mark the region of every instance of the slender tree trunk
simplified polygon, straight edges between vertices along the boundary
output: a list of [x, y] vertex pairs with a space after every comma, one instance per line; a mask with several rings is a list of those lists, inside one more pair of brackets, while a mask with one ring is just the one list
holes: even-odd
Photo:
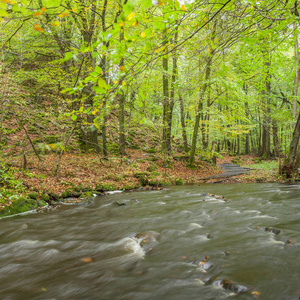
[[[175, 91], [176, 83], [178, 75], [177, 56], [177, 54], [176, 49], [172, 54], [172, 64], [173, 62], [172, 71], [171, 85], [170, 96], [168, 114], [167, 139], [168, 137], [167, 146], [167, 153], [170, 154], [172, 149], [171, 150], [172, 144], [172, 128], [173, 110], [175, 102]], [[176, 28], [173, 44], [175, 45], [177, 44], [178, 36], [178, 31]]]
[[[102, 127], [101, 125], [102, 133], [102, 151], [103, 155], [105, 158], [108, 156], [107, 141], [107, 101], [106, 97], [103, 101], [102, 110]], [[101, 61], [101, 66], [103, 74], [103, 77], [106, 83], [108, 83], [107, 72], [107, 60], [105, 56], [104, 56]]]
[[270, 101], [271, 81], [270, 68], [271, 64], [270, 57], [270, 53], [267, 49], [262, 52], [263, 56], [264, 62], [264, 82], [265, 86], [262, 91], [263, 109], [263, 125], [262, 146], [263, 156], [267, 158], [271, 156], [271, 145], [270, 141], [271, 141], [270, 135], [271, 121], [271, 110]]
[[[299, 82], [300, 78], [299, 55], [299, 47], [297, 23], [295, 22], [294, 21], [293, 25], [295, 40], [294, 44], [295, 68], [295, 75], [293, 89], [293, 118], [296, 119], [297, 117], [297, 101]], [[293, 12], [296, 17], [299, 18], [298, 5], [298, 1], [294, 1], [294, 10]]]
[[188, 144], [186, 130], [186, 125], [184, 113], [184, 105], [181, 93], [179, 93], [180, 111], [181, 123], [182, 129], [182, 133], [184, 146], [184, 150], [187, 154], [188, 150]]
[[[126, 155], [125, 150], [125, 97], [124, 90], [122, 89], [120, 89], [118, 93], [119, 111], [119, 152], [121, 156], [122, 156]], [[122, 70], [124, 67], [124, 63], [125, 61], [123, 57], [122, 57], [120, 61], [120, 69]], [[125, 31], [121, 30], [120, 37], [120, 41], [121, 43], [124, 39], [124, 32]]]
[[208, 59], [206, 66], [204, 82], [201, 87], [200, 90], [200, 95], [198, 104], [197, 108], [197, 112], [195, 122], [193, 134], [192, 143], [191, 149], [188, 161], [188, 166], [193, 166], [195, 161], [195, 155], [198, 136], [199, 127], [201, 115], [203, 107], [204, 96], [207, 88], [208, 86], [208, 80], [210, 76], [211, 72], [211, 69], [213, 54], [211, 54]]
[[[168, 128], [169, 110], [170, 109], [169, 104], [170, 97], [169, 92], [169, 88], [168, 59], [168, 54], [164, 55], [162, 59], [163, 71], [163, 75], [162, 79], [163, 85], [163, 126], [162, 143], [162, 147], [163, 151], [167, 151], [168, 155], [170, 148], [170, 143], [169, 145], [170, 140]], [[163, 46], [167, 47], [166, 46], [167, 44], [167, 39], [165, 34], [164, 38], [163, 42]]]
[[125, 95], [123, 91], [120, 91], [120, 94], [118, 95], [119, 105], [119, 151], [121, 156], [122, 156], [126, 155], [125, 148], [125, 141], [126, 143], [125, 134]]

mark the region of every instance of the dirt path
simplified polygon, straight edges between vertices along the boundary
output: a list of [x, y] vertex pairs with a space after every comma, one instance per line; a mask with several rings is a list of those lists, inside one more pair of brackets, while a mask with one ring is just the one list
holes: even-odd
[[233, 176], [236, 176], [250, 172], [251, 169], [242, 167], [236, 164], [228, 163], [224, 163], [219, 165], [223, 172], [218, 174], [213, 175], [205, 179], [214, 179], [225, 178], [229, 178]]

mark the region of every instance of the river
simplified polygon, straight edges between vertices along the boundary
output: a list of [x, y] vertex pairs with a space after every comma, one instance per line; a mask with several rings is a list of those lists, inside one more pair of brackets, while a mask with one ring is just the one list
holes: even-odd
[[[118, 299], [122, 300], [137, 299], [188, 300], [195, 299], [245, 299], [280, 300], [299, 299], [300, 293], [300, 185], [275, 184], [208, 184], [170, 187], [162, 190], [126, 192], [96, 197], [87, 205], [62, 206], [54, 211], [17, 216], [1, 219], [0, 266], [0, 298], [5, 300], [44, 299]], [[223, 195], [224, 199], [211, 195]]]

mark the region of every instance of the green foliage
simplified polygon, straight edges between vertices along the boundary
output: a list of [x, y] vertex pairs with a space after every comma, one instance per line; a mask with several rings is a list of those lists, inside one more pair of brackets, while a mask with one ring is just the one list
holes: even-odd
[[4, 204], [6, 203], [10, 203], [18, 199], [20, 194], [21, 195], [24, 191], [23, 182], [17, 179], [16, 179], [15, 175], [17, 171], [3, 163], [0, 166], [0, 203]]
[[198, 150], [197, 153], [199, 155], [199, 159], [205, 161], [211, 162], [214, 156], [216, 156], [218, 158], [222, 158], [222, 155], [216, 152], [212, 151], [208, 149], [200, 149], [202, 150]]
[[184, 180], [183, 179], [179, 177], [179, 178], [176, 179], [175, 184], [178, 185], [183, 185], [184, 184]]
[[105, 191], [112, 191], [117, 190], [117, 189], [116, 185], [115, 185], [111, 183], [100, 183], [102, 184], [98, 185], [98, 189], [101, 189]]

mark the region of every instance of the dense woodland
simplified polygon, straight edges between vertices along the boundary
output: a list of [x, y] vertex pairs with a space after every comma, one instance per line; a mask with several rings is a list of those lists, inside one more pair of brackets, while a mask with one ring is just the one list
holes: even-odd
[[[154, 144], [143, 145], [148, 149], [156, 148], [167, 159], [179, 151], [186, 155], [187, 165], [193, 168], [196, 156], [208, 159], [223, 153], [236, 154], [253, 154], [266, 158], [280, 158], [280, 172], [287, 177], [292, 177], [298, 169], [300, 158], [299, 138], [300, 134], [300, 123], [298, 89], [300, 77], [299, 54], [299, 19], [300, 3], [296, 0], [233, 1], [178, 0], [90, 0], [76, 1], [54, 0], [0, 0], [1, 68], [1, 93], [0, 132], [2, 156], [22, 156], [24, 169], [27, 155], [35, 155], [40, 161], [43, 153], [55, 150], [59, 159], [54, 169], [54, 175], [58, 170], [62, 153], [78, 150], [82, 152], [96, 153], [104, 160], [112, 155], [127, 156], [127, 150], [142, 147], [135, 142], [135, 135], [139, 133], [152, 140]], [[10, 140], [10, 134], [23, 131], [23, 140]]]

